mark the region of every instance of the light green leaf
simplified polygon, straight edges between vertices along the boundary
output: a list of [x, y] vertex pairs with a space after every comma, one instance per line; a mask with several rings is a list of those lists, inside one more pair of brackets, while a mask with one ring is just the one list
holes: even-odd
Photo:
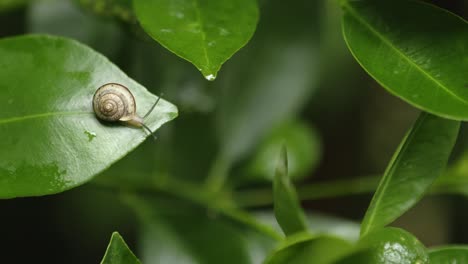
[[468, 81], [466, 73], [468, 72], [468, 25], [466, 21], [447, 11], [419, 1], [400, 0], [396, 1], [343, 1], [344, 16], [343, 21], [343, 33], [349, 48], [362, 67], [375, 79], [390, 92], [422, 110], [441, 116], [453, 119], [468, 120]]
[[451, 246], [446, 246], [438, 248], [431, 249], [429, 252], [430, 263], [433, 264], [468, 264], [468, 246], [463, 246], [449, 245]]
[[134, 0], [134, 7], [137, 17], [145, 31], [153, 38], [166, 48], [195, 65], [208, 80], [214, 80], [222, 64], [249, 41], [255, 30], [258, 18], [257, 0], [219, 0], [215, 1], [207, 0]]
[[[0, 198], [43, 195], [61, 192], [86, 182], [124, 156], [146, 139], [149, 133], [142, 129], [126, 126], [122, 124], [110, 124], [101, 122], [95, 117], [92, 107], [92, 99], [96, 89], [106, 83], [113, 82], [120, 83], [128, 87], [135, 97], [138, 114], [143, 117], [157, 99], [143, 87], [128, 77], [104, 57], [85, 46], [69, 39], [40, 35], [33, 35], [0, 40], [0, 137]], [[177, 108], [162, 99], [155, 109], [145, 120], [145, 124], [153, 131], [177, 116]]]
[[112, 235], [111, 239], [101, 264], [139, 264], [141, 263], [129, 248], [119, 233], [115, 232]]
[[288, 176], [288, 165], [286, 148], [283, 146], [280, 152], [280, 155], [276, 169], [273, 185], [274, 197], [274, 210], [277, 221], [286, 235], [289, 235], [303, 231], [307, 231], [307, 225], [305, 219], [304, 212], [303, 212], [298, 199], [297, 194]]
[[321, 146], [318, 134], [315, 130], [304, 122], [296, 121], [290, 121], [282, 124], [271, 132], [260, 145], [254, 156], [248, 164], [246, 173], [249, 181], [254, 180], [265, 180], [272, 181], [276, 165], [277, 156], [283, 144], [286, 144], [288, 148], [288, 168], [289, 176], [292, 181], [301, 179], [305, 177], [317, 166], [321, 156]]
[[391, 222], [401, 215], [419, 201], [437, 177], [442, 174], [456, 140], [460, 124], [459, 122], [445, 119], [431, 115], [432, 114], [422, 113], [397, 149], [384, 174], [364, 218], [361, 229], [361, 235], [364, 235], [373, 230], [383, 227]]
[[330, 264], [334, 262], [350, 252], [352, 244], [344, 240], [330, 236], [320, 236], [318, 237], [303, 233], [299, 233], [290, 237], [271, 254], [264, 262], [264, 264], [301, 264], [305, 263], [324, 264]]

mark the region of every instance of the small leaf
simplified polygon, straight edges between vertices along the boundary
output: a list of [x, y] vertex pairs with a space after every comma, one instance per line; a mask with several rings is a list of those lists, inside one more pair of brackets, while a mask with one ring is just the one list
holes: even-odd
[[468, 81], [467, 77], [468, 67], [468, 28], [467, 21], [440, 8], [418, 1], [399, 0], [397, 1], [343, 1], [343, 6], [345, 13], [343, 19], [343, 34], [350, 50], [362, 67], [388, 91], [409, 103], [425, 111], [441, 116], [453, 119], [468, 120]]
[[308, 230], [304, 214], [300, 206], [296, 191], [292, 185], [288, 176], [288, 169], [286, 148], [283, 146], [280, 152], [280, 155], [277, 166], [273, 185], [274, 197], [274, 210], [277, 221], [286, 235], [290, 235], [299, 232]]
[[[106, 83], [113, 82], [122, 84], [128, 87], [135, 97], [138, 115], [143, 116], [158, 99], [143, 87], [128, 77], [104, 57], [87, 47], [69, 39], [40, 35], [31, 35], [0, 40], [0, 138], [0, 198], [43, 195], [61, 192], [85, 183], [134, 149], [148, 137], [148, 133], [142, 129], [126, 126], [122, 124], [111, 124], [98, 121], [92, 109], [92, 99], [96, 89]], [[145, 124], [153, 131], [177, 116], [177, 108], [166, 101], [161, 100], [155, 109], [145, 120]]]
[[289, 121], [274, 129], [265, 139], [260, 145], [252, 160], [249, 162], [246, 173], [249, 178], [246, 180], [265, 180], [272, 181], [276, 164], [277, 153], [280, 151], [283, 144], [288, 145], [288, 166], [289, 176], [293, 181], [301, 179], [305, 177], [317, 166], [321, 156], [321, 147], [319, 137], [315, 129], [309, 126], [305, 122], [293, 121]]
[[390, 223], [405, 212], [420, 200], [436, 178], [443, 172], [457, 137], [460, 124], [460, 122], [448, 120], [425, 113], [422, 113], [400, 145], [389, 164], [382, 178], [364, 218], [361, 229], [361, 235], [364, 235], [371, 231], [385, 226]]
[[288, 238], [279, 248], [272, 252], [270, 256], [264, 261], [264, 264], [301, 264], [305, 263], [324, 264], [331, 264], [345, 255], [348, 254], [352, 247], [351, 243], [335, 237], [329, 236], [324, 236], [316, 237], [303, 233], [299, 233]]
[[438, 248], [431, 249], [429, 253], [430, 261], [431, 264], [468, 264], [468, 246], [459, 246], [453, 245], [455, 246], [446, 246]]
[[193, 63], [208, 80], [214, 80], [222, 64], [249, 41], [255, 30], [258, 18], [257, 0], [218, 0], [214, 1], [208, 0], [134, 0], [134, 7], [137, 17], [145, 31], [163, 46], [183, 58]]
[[129, 248], [119, 233], [115, 232], [112, 235], [111, 239], [105, 254], [100, 264], [139, 264], [141, 263]]

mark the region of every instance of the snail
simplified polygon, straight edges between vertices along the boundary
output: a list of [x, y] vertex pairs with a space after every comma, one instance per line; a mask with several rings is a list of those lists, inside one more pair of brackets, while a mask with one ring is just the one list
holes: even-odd
[[95, 93], [93, 99], [93, 106], [94, 112], [98, 119], [108, 122], [117, 122], [119, 121], [132, 126], [144, 128], [155, 138], [152, 131], [144, 123], [144, 119], [153, 111], [160, 99], [160, 96], [143, 118], [137, 115], [135, 98], [128, 88], [123, 85], [116, 83], [107, 83], [98, 88]]

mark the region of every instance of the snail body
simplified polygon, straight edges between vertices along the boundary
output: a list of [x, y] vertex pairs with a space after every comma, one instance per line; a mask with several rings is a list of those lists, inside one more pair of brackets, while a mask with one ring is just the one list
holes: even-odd
[[114, 83], [108, 83], [98, 88], [93, 97], [93, 108], [96, 115], [101, 121], [114, 122], [120, 121], [137, 127], [143, 127], [143, 119], [136, 114], [136, 103], [134, 97], [128, 88], [120, 84]]

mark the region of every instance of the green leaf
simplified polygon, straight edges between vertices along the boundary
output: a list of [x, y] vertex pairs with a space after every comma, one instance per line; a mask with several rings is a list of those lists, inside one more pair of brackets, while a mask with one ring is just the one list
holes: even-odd
[[445, 246], [439, 248], [431, 249], [429, 252], [430, 264], [468, 264], [468, 246]]
[[300, 206], [296, 191], [292, 185], [288, 176], [288, 165], [286, 148], [283, 146], [280, 152], [280, 155], [276, 169], [273, 185], [274, 197], [274, 210], [277, 221], [287, 236], [302, 231], [307, 231], [307, 226], [304, 214]]
[[363, 237], [358, 243], [355, 254], [338, 263], [347, 263], [352, 264], [356, 263], [365, 264], [409, 263], [426, 264], [430, 263], [426, 248], [419, 240], [409, 233], [399, 228], [382, 228]]
[[303, 233], [299, 233], [290, 237], [264, 261], [264, 264], [301, 264], [305, 263], [324, 264], [334, 263], [334, 262], [350, 252], [352, 244], [344, 240], [330, 236], [322, 236], [316, 237]]
[[343, 33], [349, 48], [362, 67], [388, 91], [409, 103], [427, 112], [453, 119], [468, 120], [468, 80], [466, 76], [468, 69], [468, 26], [466, 21], [457, 16], [437, 7], [417, 1], [343, 1], [343, 6], [345, 13], [343, 19]]
[[219, 0], [215, 1], [207, 0], [134, 0], [134, 7], [137, 17], [145, 31], [153, 38], [166, 48], [195, 65], [208, 80], [214, 80], [222, 64], [249, 41], [255, 30], [258, 18], [257, 0]]
[[265, 180], [272, 181], [275, 169], [278, 154], [284, 144], [288, 146], [288, 168], [290, 180], [298, 180], [303, 178], [317, 166], [321, 156], [321, 147], [319, 137], [314, 129], [304, 122], [294, 121], [290, 121], [282, 124], [271, 132], [260, 145], [256, 153], [249, 163], [247, 169], [246, 173], [250, 180], [260, 179]]
[[364, 218], [361, 229], [361, 235], [364, 235], [371, 231], [382, 227], [390, 223], [401, 215], [419, 201], [434, 181], [444, 170], [458, 134], [460, 122], [448, 120], [425, 113], [421, 114], [396, 151], [383, 176]]
[[[142, 129], [130, 127], [120, 124], [109, 124], [98, 121], [93, 112], [92, 99], [96, 89], [106, 83], [117, 82], [129, 87], [135, 97], [138, 115], [142, 116], [148, 111], [157, 98], [127, 76], [103, 56], [77, 42], [68, 39], [41, 35], [33, 35], [0, 40], [0, 103], [1, 107], [0, 118], [0, 198], [43, 195], [61, 192], [84, 183], [124, 156], [146, 139], [148, 133]], [[153, 112], [146, 118], [145, 123], [152, 131], [156, 131], [159, 127], [177, 116], [177, 108], [162, 99]]]
[[111, 239], [101, 264], [139, 264], [141, 263], [129, 248], [119, 233], [115, 232], [112, 235]]
[[206, 210], [198, 208], [176, 200], [165, 200], [160, 198], [151, 200], [145, 200], [138, 197], [132, 196], [125, 199], [136, 211], [138, 216], [142, 223], [141, 241], [142, 263], [213, 264], [221, 263], [226, 264], [249, 264], [260, 263], [273, 248], [275, 241], [258, 233], [240, 226], [219, 216], [209, 214]]

